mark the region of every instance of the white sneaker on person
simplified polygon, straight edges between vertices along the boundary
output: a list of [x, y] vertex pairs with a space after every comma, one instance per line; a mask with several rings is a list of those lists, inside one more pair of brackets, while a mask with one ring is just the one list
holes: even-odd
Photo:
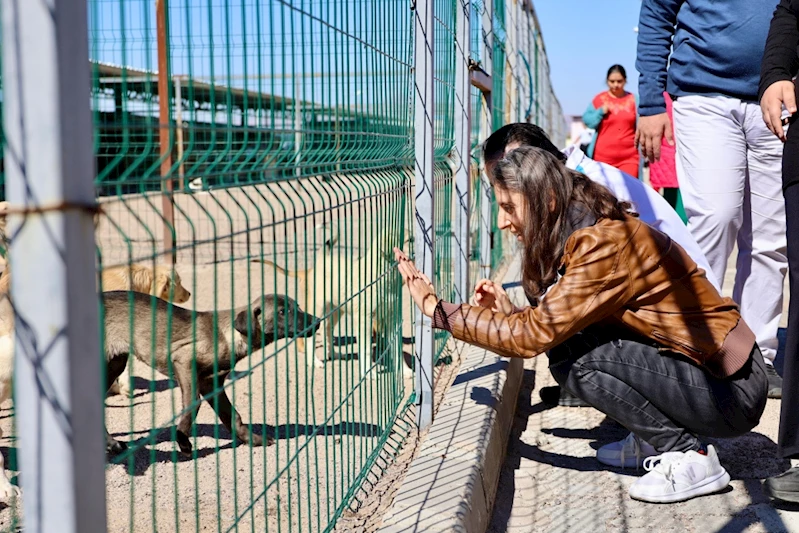
[[657, 451], [654, 447], [631, 432], [625, 439], [605, 445], [597, 450], [596, 458], [600, 463], [614, 467], [629, 468], [640, 468], [646, 458], [658, 455]]
[[696, 451], [682, 452], [669, 452], [645, 459], [644, 468], [649, 472], [633, 483], [629, 490], [629, 494], [633, 499], [655, 503], [668, 503], [684, 501], [692, 498], [717, 492], [728, 486], [731, 477], [720, 464], [715, 448], [710, 444], [707, 448], [707, 456]]

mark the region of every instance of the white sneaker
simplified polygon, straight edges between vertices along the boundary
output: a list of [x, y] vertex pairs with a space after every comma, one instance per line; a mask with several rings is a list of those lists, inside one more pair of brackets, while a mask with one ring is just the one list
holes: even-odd
[[631, 432], [625, 439], [605, 445], [597, 450], [596, 458], [600, 463], [614, 467], [629, 468], [640, 468], [646, 458], [659, 455], [657, 451], [653, 446], [639, 438]]
[[668, 452], [658, 456], [648, 458], [644, 460], [644, 467], [648, 472], [630, 487], [629, 494], [633, 499], [655, 503], [669, 503], [683, 501], [699, 496], [710, 494], [724, 489], [730, 483], [730, 476], [720, 464], [715, 448], [709, 444], [706, 456], [695, 451], [683, 452]]

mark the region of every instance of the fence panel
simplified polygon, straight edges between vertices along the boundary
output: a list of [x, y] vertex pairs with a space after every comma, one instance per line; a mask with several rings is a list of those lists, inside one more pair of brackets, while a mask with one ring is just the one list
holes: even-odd
[[[175, 276], [164, 298], [192, 311], [184, 332], [182, 311], [148, 307], [130, 322], [172, 323], [172, 362], [157, 371], [143, 361], [132, 362], [128, 384], [133, 396], [110, 397], [106, 417], [110, 432], [129, 445], [108, 470], [109, 529], [120, 531], [265, 529], [269, 531], [320, 531], [332, 526], [381, 454], [398, 443], [396, 422], [412, 401], [402, 342], [411, 321], [404, 320], [400, 281], [387, 252], [407, 241], [410, 175], [411, 16], [404, 2], [320, 2], [173, 0], [169, 2], [92, 0], [91, 28], [95, 117], [99, 133], [97, 183], [106, 214], [97, 230], [103, 273], [134, 264], [150, 270], [171, 269], [162, 259], [173, 252]], [[183, 398], [180, 356], [185, 344], [190, 378], [209, 405], [223, 414], [226, 395], [254, 432], [276, 440], [266, 448], [247, 445], [248, 430], [229, 432], [195, 392]], [[226, 381], [228, 341], [242, 331], [252, 336], [259, 327], [276, 341], [238, 362]], [[182, 418], [200, 409], [186, 445], [179, 444]], [[164, 7], [166, 50], [159, 50], [158, 9]], [[148, 352], [157, 352], [161, 338], [147, 334]], [[296, 304], [273, 304], [275, 294], [289, 296]], [[164, 117], [159, 81], [170, 104]], [[173, 231], [174, 251], [166, 237]]]
[[[329, 531], [345, 511], [369, 497], [368, 489], [404, 444], [417, 395], [411, 373], [415, 320], [389, 252], [393, 246], [415, 249], [415, 141], [422, 132], [415, 121], [414, 11], [405, 0], [358, 1], [344, 0], [88, 0], [90, 101], [94, 126], [95, 190], [103, 212], [96, 223], [97, 281], [106, 367], [121, 392], [106, 398], [105, 423], [112, 437], [127, 449], [115, 449], [105, 474], [108, 531], [208, 530]], [[496, 229], [496, 206], [480, 164], [480, 145], [495, 128], [514, 120], [529, 120], [544, 126], [558, 145], [565, 138], [562, 114], [551, 86], [543, 40], [530, 0], [431, 0], [433, 44], [430, 159], [434, 279], [440, 295], [449, 300], [467, 298], [477, 279], [498, 268], [514, 245]], [[458, 67], [466, 48], [473, 66], [491, 76], [491, 91], [460, 94]], [[14, 416], [2, 420], [9, 474], [16, 472]], [[441, 330], [432, 337], [434, 362], [449, 363], [451, 337]], [[454, 238], [460, 201], [467, 206], [469, 241]], [[461, 254], [470, 260], [468, 290], [463, 294], [455, 266]], [[0, 508], [0, 528], [16, 527], [19, 505]], [[458, 28], [459, 9], [468, 11], [468, 48]], [[458, 144], [456, 115], [468, 125], [469, 143]], [[118, 288], [158, 297], [104, 294]], [[461, 164], [468, 164], [468, 176], [455, 176]], [[269, 441], [270, 446], [251, 446], [249, 441]], [[230, 409], [242, 414], [240, 427]], [[459, 189], [466, 177], [470, 191]]]

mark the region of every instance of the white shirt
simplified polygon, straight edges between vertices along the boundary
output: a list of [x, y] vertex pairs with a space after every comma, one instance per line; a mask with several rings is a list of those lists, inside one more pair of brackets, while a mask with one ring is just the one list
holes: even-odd
[[588, 157], [576, 146], [569, 146], [563, 152], [567, 158], [566, 165], [569, 169], [575, 170], [584, 174], [593, 181], [607, 187], [619, 200], [630, 202], [642, 221], [667, 235], [681, 246], [705, 273], [707, 278], [720, 293], [720, 287], [706, 258], [688, 229], [675, 211], [662, 196], [645, 183], [609, 165], [595, 161]]

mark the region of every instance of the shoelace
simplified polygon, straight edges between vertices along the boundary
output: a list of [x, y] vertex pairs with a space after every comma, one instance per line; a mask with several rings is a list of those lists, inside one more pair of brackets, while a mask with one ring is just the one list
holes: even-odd
[[683, 453], [670, 453], [666, 453], [658, 456], [649, 457], [643, 460], [643, 465], [647, 472], [655, 472], [659, 474], [670, 484], [672, 491], [676, 490], [674, 475], [674, 469], [680, 464], [683, 457]]
[[627, 446], [632, 442], [634, 452], [636, 460], [636, 470], [638, 470], [641, 457], [641, 451], [640, 440], [635, 434], [631, 432], [625, 439], [621, 449], [620, 456], [622, 468], [625, 468], [625, 464], [626, 452]]

